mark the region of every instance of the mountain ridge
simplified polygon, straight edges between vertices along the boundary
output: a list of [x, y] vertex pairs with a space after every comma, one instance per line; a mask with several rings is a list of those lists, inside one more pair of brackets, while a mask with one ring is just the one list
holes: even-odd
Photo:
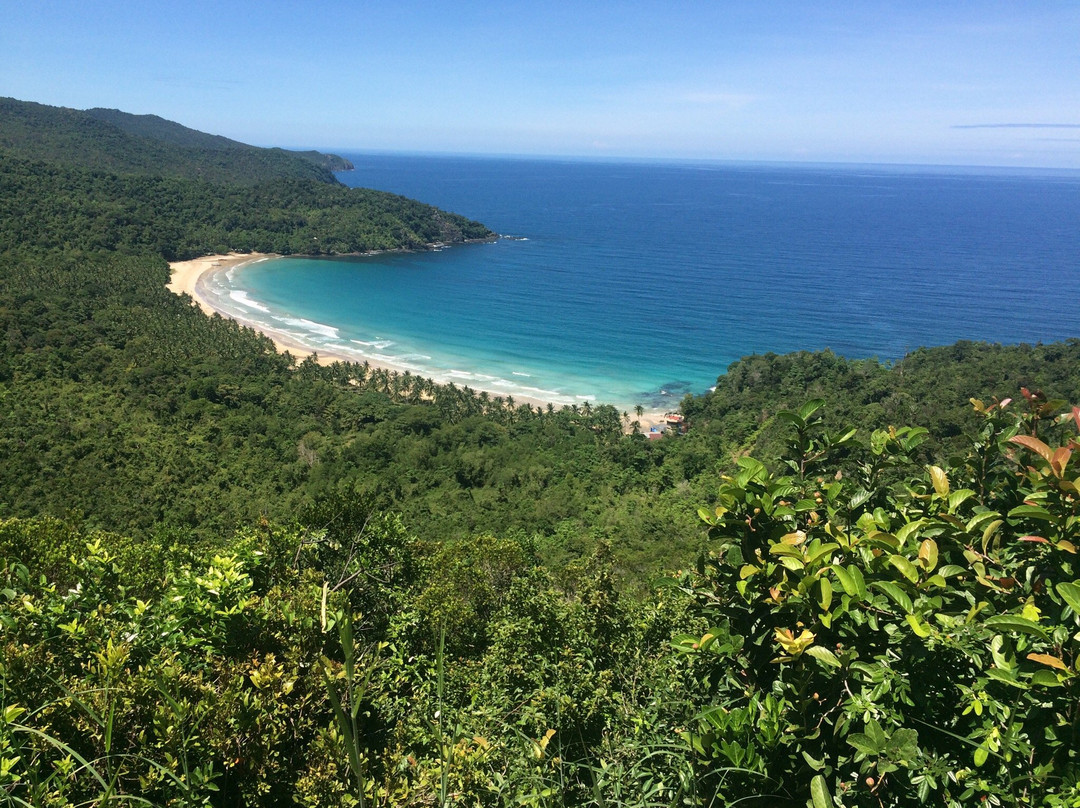
[[0, 147], [15, 156], [119, 174], [142, 174], [204, 180], [220, 184], [253, 185], [277, 178], [310, 179], [329, 184], [338, 184], [332, 172], [353, 167], [345, 158], [313, 151], [294, 152], [278, 148], [261, 148], [220, 136], [205, 133], [155, 115], [139, 115], [100, 107], [84, 110], [53, 106], [0, 97]]

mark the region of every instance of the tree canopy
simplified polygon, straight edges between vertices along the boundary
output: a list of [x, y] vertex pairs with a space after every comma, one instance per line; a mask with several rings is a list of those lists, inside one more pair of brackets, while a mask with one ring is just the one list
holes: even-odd
[[[255, 155], [166, 121], [98, 110], [85, 115], [17, 103], [15, 113], [60, 127], [33, 150], [29, 123], [0, 127], [0, 704], [0, 796], [15, 805], [722, 805], [859, 806], [1080, 805], [1080, 569], [1080, 490], [1073, 455], [1079, 448], [1080, 340], [1030, 347], [966, 343], [915, 351], [896, 363], [848, 360], [828, 352], [749, 356], [729, 366], [712, 392], [683, 400], [689, 433], [649, 442], [612, 406], [543, 408], [364, 365], [296, 360], [256, 333], [167, 292], [168, 260], [231, 249], [323, 254], [491, 238], [485, 226], [407, 199], [291, 174], [275, 156], [257, 182], [231, 182]], [[146, 168], [151, 150], [140, 138], [180, 161]], [[205, 177], [209, 152], [229, 170]]]

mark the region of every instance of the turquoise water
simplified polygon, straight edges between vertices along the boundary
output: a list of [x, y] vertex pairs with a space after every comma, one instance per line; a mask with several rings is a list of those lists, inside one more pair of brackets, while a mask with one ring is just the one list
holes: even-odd
[[401, 193], [477, 219], [508, 237], [491, 244], [457, 246], [436, 252], [327, 259], [286, 258], [258, 263], [222, 277], [211, 295], [243, 319], [288, 331], [291, 337], [321, 352], [392, 363], [425, 376], [502, 394], [573, 403], [586, 399], [651, 409], [674, 405], [687, 392], [704, 392], [734, 359], [752, 353], [829, 348], [845, 356], [893, 359], [916, 347], [970, 339], [1012, 343], [1056, 340], [1080, 335], [1080, 174], [970, 170], [615, 163], [349, 154], [357, 170], [339, 175], [344, 182]]

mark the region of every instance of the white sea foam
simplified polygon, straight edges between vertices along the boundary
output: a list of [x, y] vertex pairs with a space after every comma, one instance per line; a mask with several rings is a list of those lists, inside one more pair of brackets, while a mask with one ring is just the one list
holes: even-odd
[[520, 372], [514, 371], [513, 370], [512, 375], [522, 377], [531, 378], [531, 374]]
[[352, 339], [350, 341], [358, 345], [379, 349], [381, 350], [391, 346], [395, 343], [391, 340], [381, 340], [367, 341]]
[[338, 339], [339, 333], [337, 328], [302, 318], [281, 317], [280, 321], [292, 326], [299, 326], [304, 328], [308, 333], [304, 336], [309, 339], [312, 333], [331, 339]]
[[257, 310], [266, 313], [270, 313], [270, 309], [262, 304], [255, 301], [250, 298], [247, 293], [241, 290], [234, 290], [229, 293], [229, 297], [236, 302], [243, 306]]

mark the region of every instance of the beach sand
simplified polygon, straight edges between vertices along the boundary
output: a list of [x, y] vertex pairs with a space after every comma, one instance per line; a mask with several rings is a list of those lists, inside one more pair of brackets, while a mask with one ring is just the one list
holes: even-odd
[[[204, 292], [205, 280], [214, 273], [222, 272], [250, 262], [279, 257], [274, 254], [252, 253], [229, 253], [170, 263], [171, 275], [167, 288], [178, 295], [188, 294], [206, 315], [211, 316], [216, 313], [259, 331], [272, 340], [278, 351], [302, 360], [316, 352], [290, 339], [288, 335], [269, 329], [264, 324], [257, 324], [215, 308], [212, 301]], [[660, 424], [664, 415], [663, 411], [646, 411], [639, 419], [630, 408], [628, 419], [623, 419], [625, 431], [632, 431], [631, 422], [638, 420], [642, 433], [648, 433], [650, 427]], [[338, 361], [347, 362], [358, 362], [356, 357], [319, 352], [316, 357], [319, 364], [328, 365]], [[547, 400], [523, 396], [514, 396], [515, 402], [544, 407], [548, 404]], [[386, 362], [367, 360], [370, 366], [403, 373], [407, 369]], [[488, 390], [488, 394], [505, 395], [505, 391]], [[557, 408], [563, 405], [559, 402], [552, 402]]]

